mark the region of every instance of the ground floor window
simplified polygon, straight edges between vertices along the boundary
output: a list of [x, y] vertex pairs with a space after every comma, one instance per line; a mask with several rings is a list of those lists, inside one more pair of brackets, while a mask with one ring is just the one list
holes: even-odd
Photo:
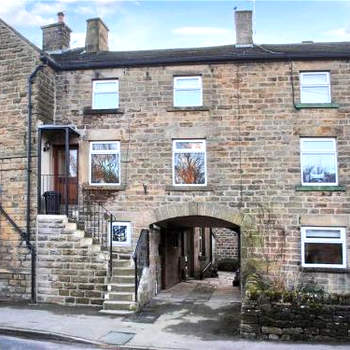
[[301, 227], [302, 243], [302, 266], [307, 267], [315, 267], [346, 268], [346, 259], [345, 228], [323, 227]]

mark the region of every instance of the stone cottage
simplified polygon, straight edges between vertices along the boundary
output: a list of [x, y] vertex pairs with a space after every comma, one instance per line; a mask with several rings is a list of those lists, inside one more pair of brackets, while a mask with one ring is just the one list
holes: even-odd
[[350, 106], [348, 90], [350, 43], [304, 43], [283, 45], [256, 45], [252, 37], [252, 15], [250, 11], [235, 11], [236, 44], [215, 47], [124, 52], [108, 50], [108, 28], [100, 18], [88, 19], [85, 48], [69, 49], [70, 31], [61, 14], [57, 23], [43, 27], [43, 50], [39, 50], [4, 22], [0, 22], [0, 50], [2, 118], [0, 122], [1, 253], [0, 296], [7, 299], [26, 299], [63, 304], [96, 305], [111, 313], [130, 311], [145, 303], [162, 288], [167, 288], [186, 278], [204, 276], [214, 261], [215, 232], [232, 230], [238, 238], [238, 258], [245, 251], [242, 263], [255, 249], [245, 249], [255, 221], [258, 231], [267, 231], [263, 246], [256, 246], [257, 253], [284, 256], [277, 267], [290, 285], [301, 279], [312, 279], [330, 292], [349, 293], [348, 254], [350, 198], [347, 193], [350, 168], [349, 123], [347, 117]]

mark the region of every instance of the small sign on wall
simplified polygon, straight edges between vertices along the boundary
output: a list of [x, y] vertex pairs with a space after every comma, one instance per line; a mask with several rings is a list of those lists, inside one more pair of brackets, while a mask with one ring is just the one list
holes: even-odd
[[[115, 246], [129, 246], [131, 243], [131, 223], [129, 222], [113, 222], [112, 225], [112, 245]], [[111, 235], [109, 235], [110, 239]]]

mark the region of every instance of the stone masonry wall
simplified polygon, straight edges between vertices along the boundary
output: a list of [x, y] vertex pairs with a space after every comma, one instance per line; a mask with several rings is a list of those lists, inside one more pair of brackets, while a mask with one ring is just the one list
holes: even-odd
[[[0, 102], [1, 108], [0, 131], [0, 204], [24, 232], [26, 225], [26, 170], [27, 164], [26, 160], [27, 118], [28, 108], [27, 79], [39, 62], [40, 50], [33, 45], [0, 19]], [[30, 256], [29, 251], [21, 240], [20, 236], [4, 217], [0, 216], [0, 299], [29, 299], [31, 288]], [[31, 213], [32, 227], [32, 238], [35, 231], [36, 197], [37, 180], [36, 175], [36, 156], [37, 124], [43, 120], [51, 124], [53, 119], [54, 103], [54, 86], [55, 78], [52, 69], [47, 67], [35, 77], [33, 88], [33, 119], [31, 140], [33, 144], [32, 175], [32, 209]]]
[[[22, 229], [25, 225], [26, 153], [26, 120], [28, 99], [27, 94], [27, 79], [39, 59], [39, 51], [26, 41], [0, 20], [0, 103], [1, 107], [0, 130], [0, 203], [7, 212]], [[7, 300], [30, 299], [30, 255], [18, 232], [16, 232], [6, 219], [0, 215], [0, 298]]]
[[107, 259], [107, 254], [101, 251], [101, 246], [92, 243], [92, 238], [85, 238], [83, 231], [77, 230], [76, 224], [67, 222], [67, 217], [60, 215], [39, 215], [37, 221], [38, 226], [37, 231], [37, 296], [38, 302], [63, 304], [68, 305], [79, 305], [102, 306], [106, 289]]
[[[274, 225], [269, 232], [271, 240], [279, 250], [278, 234], [282, 230], [287, 233], [283, 270], [290, 282], [312, 275], [328, 291], [346, 293], [350, 291], [349, 273], [341, 274], [324, 271], [312, 272], [300, 269], [300, 223], [307, 221], [313, 225], [338, 226], [350, 212], [349, 192], [321, 191], [298, 191], [295, 186], [300, 185], [300, 136], [337, 138], [339, 183], [347, 188], [350, 181], [350, 121], [349, 117], [350, 105], [348, 86], [350, 79], [350, 62], [339, 60], [318, 61], [270, 62], [252, 62], [185, 66], [149, 67], [86, 70], [59, 72], [57, 80], [57, 119], [60, 123], [76, 125], [82, 134], [80, 142], [80, 183], [85, 185], [84, 193], [94, 194], [97, 190], [88, 186], [88, 145], [91, 140], [116, 140], [121, 142], [121, 167], [122, 187], [108, 190], [100, 189], [98, 193], [105, 206], [111, 210], [122, 220], [132, 221], [133, 227], [133, 244], [135, 244], [140, 230], [157, 221], [154, 212], [168, 206], [169, 218], [176, 214], [172, 206], [189, 204], [198, 205], [206, 204], [241, 212], [254, 218], [259, 211], [259, 205], [269, 207], [273, 213]], [[209, 187], [184, 191], [172, 187], [172, 138], [205, 138], [207, 147], [207, 170]], [[332, 101], [339, 104], [339, 108], [295, 109], [292, 101], [291, 68], [293, 72], [295, 102], [299, 102], [299, 72], [307, 70], [329, 70], [331, 75]], [[208, 110], [184, 109], [173, 109], [173, 75], [201, 74], [203, 82], [203, 101]], [[91, 106], [92, 78], [118, 78], [120, 83], [120, 108], [117, 114], [87, 113], [85, 107]], [[242, 243], [244, 243], [244, 228], [242, 228]], [[349, 240], [349, 226], [347, 222], [347, 236]], [[148, 188], [145, 194], [144, 185]]]
[[242, 305], [241, 323], [240, 332], [242, 337], [250, 339], [276, 340], [289, 341], [303, 341], [332, 342], [339, 341], [350, 342], [350, 305], [335, 305], [319, 304], [318, 306], [301, 304], [297, 305], [289, 303], [267, 302], [261, 305], [255, 302], [250, 302]]
[[213, 231], [215, 235], [215, 258], [216, 262], [220, 262], [221, 260], [228, 259], [238, 259], [239, 254], [238, 239], [238, 234], [232, 230], [223, 228], [214, 228]]

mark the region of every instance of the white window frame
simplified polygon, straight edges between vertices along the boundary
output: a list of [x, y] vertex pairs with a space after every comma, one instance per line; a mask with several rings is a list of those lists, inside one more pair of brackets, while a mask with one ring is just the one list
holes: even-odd
[[[120, 151], [120, 141], [90, 141], [89, 154], [89, 184], [93, 186], [113, 186], [120, 185], [121, 183], [121, 168], [120, 164], [121, 164], [120, 160], [121, 156]], [[93, 154], [118, 154], [119, 156], [119, 160], [118, 164], [119, 170], [119, 182], [117, 183], [93, 183], [92, 180], [92, 169], [91, 164], [92, 166], [91, 159]], [[116, 144], [118, 149], [114, 150], [93, 150], [93, 145], [96, 144]]]
[[[303, 186], [338, 186], [338, 160], [337, 149], [336, 138], [323, 138], [303, 137], [301, 138], [300, 139], [300, 156], [301, 178], [301, 182]], [[329, 155], [334, 154], [335, 158], [335, 173], [336, 179], [334, 183], [316, 183], [304, 182], [303, 177], [303, 161], [304, 155], [312, 155], [310, 154], [323, 155]], [[303, 146], [304, 141], [309, 141], [307, 142], [313, 141], [317, 142], [324, 141], [332, 141], [333, 145], [333, 150], [329, 151], [320, 150], [310, 151], [304, 151]]]
[[[131, 222], [127, 221], [119, 221], [115, 222], [112, 222], [112, 227], [117, 226], [126, 226], [127, 230], [127, 240], [126, 242], [122, 242], [112, 241], [112, 246], [117, 246], [121, 247], [125, 246], [129, 246], [131, 245], [132, 231], [132, 227]], [[111, 228], [109, 224], [108, 235], [108, 246], [110, 246], [111, 233], [110, 230]]]
[[[92, 109], [115, 109], [119, 108], [119, 80], [117, 79], [107, 79], [103, 80], [93, 80], [92, 102]], [[114, 106], [109, 106], [105, 108], [97, 108], [95, 105], [95, 94], [116, 94], [117, 96], [116, 105]], [[96, 85], [100, 84], [104, 84], [102, 83], [115, 83], [116, 89], [116, 91], [114, 92], [95, 92], [96, 88]]]
[[[204, 139], [174, 139], [173, 141], [172, 154], [172, 167], [173, 185], [176, 186], [184, 187], [184, 186], [188, 187], [201, 186], [207, 186], [207, 159], [206, 144], [206, 140]], [[204, 172], [205, 180], [204, 184], [176, 184], [175, 181], [175, 155], [178, 153], [204, 153]], [[176, 147], [176, 143], [179, 142], [201, 142], [203, 145], [203, 149], [199, 150], [185, 149], [177, 149]]]
[[[300, 75], [300, 102], [303, 103], [320, 104], [325, 103], [331, 103], [331, 95], [330, 76], [330, 72], [322, 71], [315, 71], [311, 72], [301, 72]], [[318, 87], [328, 87], [328, 97], [327, 101], [319, 102], [312, 102], [305, 100], [305, 98], [303, 92], [303, 88], [305, 87], [311, 88], [313, 87], [317, 88]], [[327, 83], [309, 84], [305, 83], [304, 78], [307, 75], [319, 75], [323, 73], [326, 77]]]
[[[203, 92], [202, 77], [200, 76], [176, 76], [175, 78], [174, 76], [173, 87], [173, 103], [174, 107], [198, 107], [203, 106]], [[185, 105], [177, 103], [176, 94], [177, 91], [196, 91], [199, 90], [200, 92], [200, 100], [198, 104]], [[183, 80], [189, 80], [192, 79], [198, 79], [200, 87], [198, 88], [178, 88], [177, 85], [178, 81]]]
[[[344, 227], [329, 227], [305, 226], [301, 228], [301, 258], [302, 266], [305, 267], [328, 268], [347, 268], [347, 259], [346, 236], [346, 231]], [[315, 264], [305, 263], [305, 243], [316, 243], [327, 244], [327, 243], [334, 244], [342, 244], [342, 248], [343, 262], [342, 264]], [[340, 238], [306, 238], [306, 230], [315, 230], [336, 231], [340, 231]]]

